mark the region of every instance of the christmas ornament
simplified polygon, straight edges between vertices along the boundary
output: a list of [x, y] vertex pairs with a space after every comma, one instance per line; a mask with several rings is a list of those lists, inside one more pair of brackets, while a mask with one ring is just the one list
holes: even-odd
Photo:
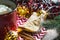
[[29, 9], [27, 7], [23, 6], [19, 6], [17, 9], [17, 11], [19, 15], [20, 16], [24, 16], [25, 18], [26, 14], [30, 13], [29, 12]]
[[37, 11], [38, 17], [40, 15], [44, 16], [44, 21], [47, 17], [47, 15], [50, 15], [46, 12], [48, 11], [40, 10], [39, 10]]
[[17, 31], [9, 31], [6, 35], [5, 39], [3, 40], [17, 40], [18, 36], [18, 35]]
[[[41, 38], [42, 39], [44, 36], [46, 32], [45, 28], [41, 28], [41, 33], [39, 33], [36, 36], [35, 35], [32, 37], [37, 38], [36, 40], [38, 39], [40, 40], [39, 38]], [[20, 16], [17, 18], [17, 21], [19, 20], [21, 20], [20, 22], [17, 22], [18, 25], [19, 27], [23, 27], [24, 28], [23, 24], [24, 25], [23, 21], [21, 19], [23, 19], [24, 20], [23, 17]], [[27, 39], [27, 37], [25, 36], [26, 34], [25, 35], [20, 34], [20, 36], [24, 38]], [[43, 10], [43, 13], [42, 10], [40, 10], [41, 11], [41, 14], [39, 14], [39, 15], [44, 14], [45, 15], [44, 13], [47, 13]], [[38, 12], [36, 16], [38, 16]], [[39, 38], [36, 37], [39, 36]], [[25, 22], [28, 21], [26, 20]], [[29, 39], [31, 39], [30, 37]], [[42, 34], [43, 34], [43, 35]]]
[[[33, 12], [33, 13], [29, 19], [22, 25], [23, 27], [23, 28], [27, 29], [32, 32], [34, 32], [38, 31], [41, 26], [40, 24], [44, 22], [45, 18], [45, 16], [48, 14], [43, 10], [41, 10], [41, 15], [37, 16], [39, 15], [35, 12]], [[33, 28], [34, 28], [34, 29], [30, 29]], [[38, 20], [37, 21], [37, 19], [38, 19]], [[27, 26], [27, 24], [28, 24], [28, 25]], [[37, 29], [35, 29], [35, 28], [36, 28]], [[27, 30], [26, 29], [26, 31], [27, 31]]]

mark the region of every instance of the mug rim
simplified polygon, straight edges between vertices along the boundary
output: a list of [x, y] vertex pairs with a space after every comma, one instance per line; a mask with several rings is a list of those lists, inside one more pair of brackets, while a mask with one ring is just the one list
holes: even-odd
[[[10, 14], [13, 12], [15, 12], [13, 11], [17, 8], [17, 4], [15, 2], [8, 0], [0, 0], [0, 5], [6, 5], [8, 7], [12, 9], [12, 11], [1, 15], [0, 16]], [[11, 3], [11, 4], [10, 5], [10, 3]]]

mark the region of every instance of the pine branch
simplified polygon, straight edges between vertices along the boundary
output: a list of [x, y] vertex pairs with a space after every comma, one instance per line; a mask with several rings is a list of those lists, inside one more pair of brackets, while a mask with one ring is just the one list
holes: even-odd
[[56, 29], [60, 28], [60, 15], [58, 16], [57, 16], [53, 19], [55, 20], [49, 20], [43, 23], [43, 26], [48, 29], [58, 28]]
[[49, 20], [44, 23], [43, 24], [44, 27], [48, 29], [52, 29], [57, 27], [59, 23], [57, 21], [53, 20]]

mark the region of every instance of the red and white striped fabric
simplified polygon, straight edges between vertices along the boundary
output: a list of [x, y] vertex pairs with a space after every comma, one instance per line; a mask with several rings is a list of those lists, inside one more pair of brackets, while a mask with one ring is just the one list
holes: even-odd
[[[44, 37], [46, 33], [46, 29], [45, 28], [41, 28], [41, 32], [37, 34], [34, 34], [33, 36], [36, 40], [40, 40]], [[17, 26], [22, 26], [27, 20], [27, 18], [19, 17], [17, 17]], [[20, 39], [17, 40], [22, 40], [20, 36]]]
[[21, 17], [17, 15], [17, 26], [24, 27], [22, 26], [27, 20], [27, 18]]
[[36, 40], [40, 40], [44, 37], [46, 33], [46, 29], [45, 28], [41, 28], [41, 32], [37, 34], [33, 34], [35, 35], [33, 36]]

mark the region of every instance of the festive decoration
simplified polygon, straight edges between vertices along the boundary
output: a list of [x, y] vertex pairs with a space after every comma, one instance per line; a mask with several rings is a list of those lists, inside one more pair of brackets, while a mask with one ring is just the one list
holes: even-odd
[[[43, 25], [47, 29], [47, 33], [46, 36], [44, 37], [44, 40], [46, 39], [54, 39], [54, 40], [60, 40], [60, 15], [54, 18], [53, 20], [49, 20], [43, 23]], [[48, 38], [45, 37], [49, 36]], [[52, 34], [49, 34], [49, 33], [52, 33]], [[51, 35], [54, 34], [54, 35]], [[53, 31], [54, 31], [54, 32]], [[49, 35], [50, 35], [50, 36]], [[52, 36], [53, 36], [53, 37]], [[52, 37], [52, 38], [51, 38]]]
[[27, 7], [23, 6], [19, 6], [17, 9], [17, 11], [19, 15], [20, 16], [24, 16], [25, 18], [26, 14], [30, 13], [29, 12], [29, 9]]
[[[52, 0], [52, 3], [51, 0], [43, 0], [40, 2], [40, 0], [30, 0], [28, 3], [26, 0], [18, 0], [20, 2], [21, 1], [22, 5], [20, 5], [17, 7], [17, 13], [18, 15], [17, 15], [17, 26], [18, 28], [17, 28], [17, 31], [10, 31], [7, 33], [5, 40], [23, 40], [24, 37], [24, 40], [46, 40], [44, 39], [46, 35], [49, 36], [49, 35], [47, 35], [50, 30], [48, 30], [48, 29], [53, 29], [53, 28], [56, 28], [57, 32], [56, 31], [57, 35], [57, 36], [60, 31], [59, 31], [59, 28], [60, 28], [60, 21], [58, 20], [57, 19], [59, 19], [59, 17], [57, 17], [57, 19], [56, 18], [54, 18], [55, 20], [49, 20], [47, 22], [45, 20], [46, 19], [47, 15], [50, 15], [47, 12], [49, 10], [49, 13], [52, 13], [52, 14], [57, 11], [55, 11], [56, 10], [50, 11], [50, 8], [53, 8], [54, 9], [53, 6], [55, 6], [56, 3], [57, 3], [57, 0], [55, 1], [55, 0]], [[34, 38], [31, 38], [31, 36], [25, 33], [23, 33], [24, 31], [31, 32], [30, 30], [32, 30], [36, 32], [39, 32], [39, 33], [36, 33], [35, 34], [33, 32], [32, 37], [34, 37]], [[60, 36], [53, 40], [60, 40]], [[36, 31], [36, 29], [38, 30], [38, 29], [41, 29], [39, 31]], [[55, 34], [55, 30], [51, 30], [51, 31], [54, 31]], [[22, 33], [19, 33], [19, 32], [22, 32]], [[32, 13], [29, 12], [31, 11]], [[45, 23], [44, 25], [43, 23]], [[34, 27], [35, 29], [33, 29]], [[29, 30], [29, 31], [27, 31], [27, 30]], [[20, 34], [18, 35], [18, 33]], [[28, 36], [30, 36], [29, 38]], [[33, 10], [33, 13], [32, 10]], [[24, 28], [24, 29], [21, 29]], [[20, 37], [23, 37], [23, 38]], [[28, 9], [28, 8], [30, 8]], [[31, 15], [31, 14], [33, 14]], [[57, 21], [59, 21], [57, 22]], [[39, 25], [37, 26], [37, 25]], [[41, 26], [41, 28], [40, 27]], [[42, 26], [44, 26], [42, 27]], [[26, 28], [26, 27], [28, 27]], [[29, 27], [31, 27], [29, 28]], [[36, 38], [34, 39], [34, 38]], [[54, 3], [53, 2], [54, 2]], [[28, 5], [28, 6], [27, 5]], [[27, 7], [26, 6], [27, 6]], [[38, 10], [38, 11], [37, 11]], [[46, 10], [47, 10], [47, 11]], [[43, 25], [42, 24], [43, 24]], [[35, 27], [36, 27], [36, 28]], [[13, 29], [13, 28], [12, 29]], [[28, 28], [28, 29], [27, 28]], [[46, 28], [46, 29], [45, 28]], [[26, 30], [25, 29], [26, 29]], [[46, 30], [47, 29], [47, 30]], [[24, 31], [23, 31], [24, 30]], [[23, 32], [22, 32], [23, 31]], [[58, 32], [58, 33], [57, 32]], [[53, 37], [52, 37], [53, 38]], [[48, 40], [49, 40], [49, 39]]]
[[[17, 24], [19, 27], [23, 27], [24, 28], [24, 26], [23, 26], [24, 24], [27, 20], [26, 18], [25, 19], [23, 17], [20, 16], [17, 17]], [[46, 31], [45, 28], [41, 28], [41, 33], [38, 34], [37, 36], [40, 36], [40, 37], [45, 35]], [[40, 11], [41, 14], [39, 14], [39, 17], [42, 13], [43, 15], [46, 15], [46, 12], [43, 10]], [[35, 14], [38, 17], [38, 13]], [[43, 33], [43, 35], [41, 35]], [[40, 38], [38, 38], [36, 40]], [[33, 13], [32, 16], [34, 13]], [[25, 21], [22, 21], [25, 20]], [[45, 13], [45, 14], [44, 13]], [[36, 14], [37, 14], [37, 15]], [[32, 18], [32, 17], [31, 17]], [[23, 19], [23, 20], [22, 19]], [[29, 19], [28, 19], [29, 20]], [[34, 37], [34, 36], [33, 37]], [[36, 36], [35, 36], [36, 37]], [[43, 38], [43, 37], [42, 37]]]
[[[27, 29], [32, 32], [34, 32], [38, 31], [41, 26], [41, 23], [43, 23], [46, 17], [47, 13], [43, 10], [41, 10], [41, 15], [38, 16], [38, 13], [34, 12], [33, 13], [27, 21], [22, 25], [23, 27], [23, 28]], [[34, 28], [34, 29], [33, 30], [33, 28]], [[27, 31], [27, 30], [26, 29], [26, 31]]]
[[43, 10], [38, 10], [37, 12], [38, 16], [42, 14], [45, 15], [45, 19], [46, 18], [48, 14], [47, 11]]
[[9, 31], [6, 36], [4, 40], [17, 40], [18, 36], [18, 33], [15, 31]]
[[17, 34], [22, 31], [22, 28], [17, 28], [17, 30], [15, 31], [11, 30], [8, 32], [7, 33], [4, 40], [23, 40], [23, 38], [22, 38]]

